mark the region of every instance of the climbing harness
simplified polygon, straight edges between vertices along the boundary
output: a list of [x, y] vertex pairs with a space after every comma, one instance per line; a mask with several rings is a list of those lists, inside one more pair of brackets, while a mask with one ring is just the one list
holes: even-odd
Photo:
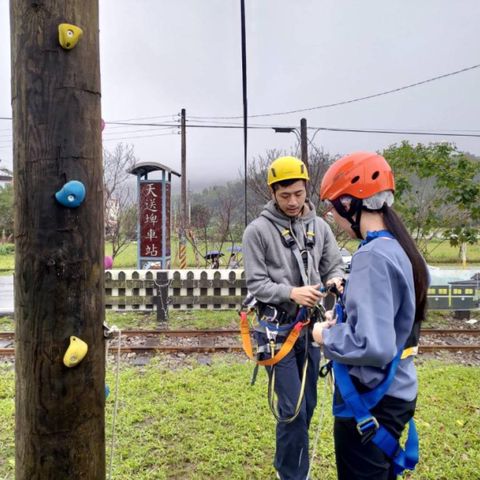
[[[276, 369], [273, 365], [269, 376], [268, 389], [268, 401], [269, 407], [275, 419], [280, 423], [290, 423], [294, 421], [300, 412], [304, 396], [307, 376], [307, 372], [309, 363], [308, 358], [308, 334], [305, 339], [305, 347], [299, 394], [297, 400], [293, 414], [289, 417], [282, 417], [278, 410], [275, 392]], [[288, 343], [290, 336], [293, 332], [298, 332], [289, 350], [291, 350], [299, 335], [302, 328], [310, 323], [310, 318], [308, 310], [306, 307], [302, 307], [298, 312], [296, 320], [297, 322], [286, 341], [282, 346], [279, 352], [279, 355], [285, 343]], [[271, 342], [271, 349], [272, 358], [275, 358], [273, 345]], [[269, 331], [267, 328], [267, 337]]]
[[308, 223], [306, 227], [304, 225], [302, 221], [301, 225], [304, 230], [304, 248], [301, 247], [294, 233], [294, 232], [290, 221], [290, 229], [279, 225], [269, 218], [265, 217], [273, 224], [278, 231], [283, 244], [285, 247], [291, 250], [297, 262], [302, 279], [303, 285], [309, 285], [310, 259], [310, 252], [313, 248], [315, 244], [315, 219]]
[[[337, 417], [348, 418], [354, 418], [357, 423], [356, 428], [361, 437], [363, 442], [372, 440], [388, 457], [392, 459], [395, 475], [399, 475], [406, 469], [413, 470], [418, 462], [418, 436], [413, 417], [409, 422], [409, 430], [404, 450], [400, 445], [398, 440], [393, 437], [388, 430], [383, 427], [371, 413], [371, 409], [377, 405], [387, 392], [395, 377], [396, 372], [401, 360], [415, 354], [418, 349], [418, 346], [411, 346], [399, 351], [387, 368], [384, 380], [372, 390], [363, 394], [359, 394], [349, 374], [349, 366], [332, 360], [320, 370], [320, 376], [326, 376], [332, 369], [335, 380], [335, 388], [339, 389], [343, 404], [334, 396], [333, 415]], [[345, 311], [342, 296], [338, 294], [335, 310], [337, 324], [345, 321]], [[393, 236], [380, 232], [372, 238]], [[411, 341], [415, 334], [411, 334], [407, 344]]]
[[[239, 311], [240, 319], [240, 329], [243, 349], [250, 359], [256, 361], [257, 365], [262, 366], [273, 366], [285, 357], [292, 349], [302, 331], [302, 329], [310, 323], [309, 318], [306, 318], [307, 310], [304, 306], [299, 311], [294, 322], [282, 326], [280, 325], [276, 326], [273, 322], [271, 327], [266, 326], [266, 333], [269, 340], [268, 347], [266, 345], [257, 348], [257, 354], [269, 351], [272, 354], [270, 358], [263, 360], [258, 360], [258, 355], [254, 355], [251, 339], [250, 328], [248, 317], [249, 314], [255, 312]], [[278, 332], [291, 330], [284, 342], [280, 343], [276, 343], [276, 339]], [[267, 321], [259, 319], [264, 325]]]
[[[294, 321], [283, 325], [275, 321], [278, 317], [278, 310], [274, 307], [268, 306], [263, 312], [270, 312], [271, 316], [267, 318], [264, 313], [262, 317], [258, 317], [256, 310], [258, 310], [257, 303], [250, 294], [246, 299], [240, 312], [240, 328], [243, 348], [248, 357], [256, 363], [253, 372], [251, 384], [254, 385], [259, 366], [271, 367], [268, 385], [268, 403], [271, 411], [277, 421], [283, 423], [291, 423], [299, 414], [304, 396], [308, 366], [308, 352], [309, 340], [307, 334], [305, 341], [305, 352], [303, 366], [301, 372], [300, 390], [293, 414], [286, 418], [281, 417], [276, 406], [275, 395], [275, 379], [276, 375], [274, 366], [290, 352], [306, 326], [311, 325], [313, 319], [323, 321], [325, 317], [325, 310], [323, 305], [318, 305], [312, 309], [305, 307], [299, 309]], [[250, 327], [248, 317], [253, 314], [257, 319], [259, 324], [264, 328], [269, 343], [257, 347], [255, 355], [252, 345]], [[289, 331], [288, 335], [283, 342], [278, 341], [278, 334]], [[270, 353], [270, 357], [260, 360], [259, 356], [265, 353]], [[322, 289], [322, 293], [326, 293], [327, 289]]]

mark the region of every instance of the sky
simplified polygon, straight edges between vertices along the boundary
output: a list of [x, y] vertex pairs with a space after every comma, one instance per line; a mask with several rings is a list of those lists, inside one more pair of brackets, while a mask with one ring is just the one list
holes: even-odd
[[[379, 93], [480, 64], [480, 46], [478, 39], [480, 4], [479, 0], [245, 0], [246, 10], [248, 99], [249, 115], [255, 115], [310, 108]], [[181, 108], [186, 108], [187, 125], [226, 122], [242, 124], [241, 118], [220, 120], [211, 117], [237, 117], [242, 115], [240, 0], [99, 0], [102, 100], [102, 116], [106, 123], [103, 139], [105, 149], [113, 149], [118, 141], [133, 144], [138, 161], [156, 161], [180, 171], [180, 139], [178, 127], [119, 126], [111, 123], [117, 121], [168, 123], [178, 122]], [[249, 118], [249, 124], [298, 127], [303, 116], [310, 127], [357, 129], [385, 129], [480, 134], [479, 116], [480, 108], [480, 67], [399, 92], [345, 105], [284, 115]], [[212, 183], [239, 178], [243, 170], [243, 130], [187, 128], [187, 177], [190, 182]], [[405, 138], [413, 142], [452, 141], [461, 149], [480, 156], [480, 138], [393, 135], [309, 130], [309, 136], [317, 148], [333, 155], [349, 153], [356, 150], [380, 150]], [[0, 0], [0, 117], [11, 117], [10, 96], [10, 41], [8, 0]], [[272, 129], [248, 130], [248, 161], [272, 149], [290, 149], [297, 146], [296, 133], [275, 133]], [[12, 167], [11, 121], [0, 120], [0, 166]]]

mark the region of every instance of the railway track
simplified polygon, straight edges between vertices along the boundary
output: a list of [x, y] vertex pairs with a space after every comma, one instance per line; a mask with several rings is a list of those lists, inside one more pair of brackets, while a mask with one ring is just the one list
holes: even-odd
[[[121, 353], [153, 354], [160, 353], [208, 353], [223, 352], [228, 353], [241, 352], [242, 348], [238, 339], [240, 332], [236, 329], [214, 329], [210, 330], [126, 330], [121, 332], [122, 340], [120, 349]], [[480, 329], [423, 329], [419, 352], [433, 352], [441, 350], [464, 352], [480, 351], [480, 343], [472, 343], [472, 338], [480, 337]], [[0, 332], [0, 345], [4, 345], [0, 350], [0, 356], [14, 356], [15, 350], [13, 346], [14, 332]], [[115, 333], [111, 338], [110, 347], [111, 351], [116, 350], [118, 346]], [[227, 339], [231, 344], [218, 344], [218, 339]], [[171, 344], [161, 344], [162, 340], [168, 339]], [[190, 343], [197, 341], [196, 346]], [[172, 340], [176, 343], [172, 345]]]

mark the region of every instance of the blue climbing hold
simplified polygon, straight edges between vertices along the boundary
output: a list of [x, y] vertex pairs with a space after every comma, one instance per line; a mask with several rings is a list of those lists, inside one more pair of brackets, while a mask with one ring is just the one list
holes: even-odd
[[86, 191], [85, 187], [82, 182], [76, 180], [72, 180], [65, 184], [62, 189], [55, 193], [55, 197], [58, 202], [65, 207], [74, 208], [78, 207], [83, 201], [85, 199]]
[[107, 399], [110, 393], [110, 389], [108, 385], [105, 385], [105, 398]]

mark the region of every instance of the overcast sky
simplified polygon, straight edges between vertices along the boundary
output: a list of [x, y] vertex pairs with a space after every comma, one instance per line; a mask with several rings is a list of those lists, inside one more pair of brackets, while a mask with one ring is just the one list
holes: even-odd
[[[357, 98], [400, 87], [480, 63], [478, 28], [480, 21], [480, 0], [246, 0], [248, 83], [249, 113], [253, 115], [301, 109]], [[240, 18], [240, 0], [100, 0], [100, 33], [102, 88], [102, 115], [107, 123], [103, 136], [105, 148], [112, 149], [118, 141], [132, 143], [139, 161], [159, 161], [180, 170], [180, 138], [177, 128], [118, 127], [108, 123], [114, 121], [163, 122], [177, 120], [181, 108], [187, 109], [187, 119], [218, 123], [214, 116], [237, 116], [242, 114]], [[252, 124], [297, 126], [303, 115], [312, 127], [480, 132], [479, 68], [396, 93], [352, 104], [294, 114], [249, 119]], [[187, 156], [188, 174], [191, 180], [236, 178], [243, 165], [242, 130], [192, 129], [187, 131]], [[332, 154], [341, 154], [360, 149], [378, 150], [406, 138], [414, 142], [452, 140], [461, 149], [480, 155], [480, 138], [458, 138], [350, 133], [319, 131], [314, 138], [315, 145]], [[10, 44], [8, 0], [0, 0], [0, 117], [11, 117], [10, 96]], [[296, 145], [296, 135], [275, 133], [271, 130], [249, 130], [249, 159], [270, 149], [288, 149]], [[0, 166], [12, 166], [11, 122], [0, 120]]]

